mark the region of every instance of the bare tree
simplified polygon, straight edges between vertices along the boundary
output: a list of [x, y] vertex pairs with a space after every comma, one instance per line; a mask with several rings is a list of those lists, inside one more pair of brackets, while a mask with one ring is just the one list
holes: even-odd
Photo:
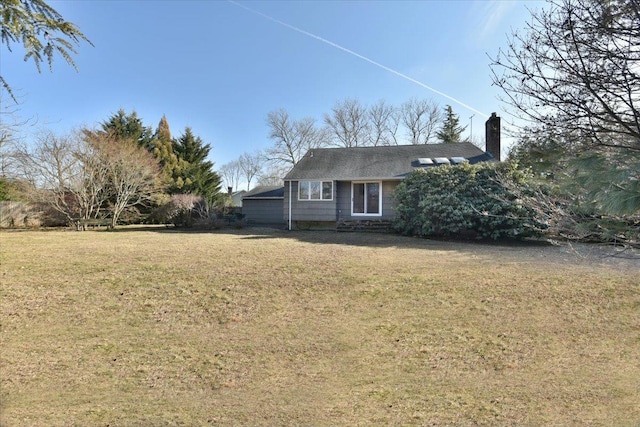
[[251, 181], [261, 172], [262, 168], [262, 161], [263, 157], [261, 153], [252, 154], [245, 152], [239, 157], [238, 162], [239, 167], [243, 174], [247, 182], [247, 190], [250, 190], [251, 186]]
[[16, 173], [14, 170], [16, 166], [17, 153], [15, 149], [18, 145], [16, 140], [12, 133], [8, 133], [11, 131], [6, 129], [0, 129], [0, 179], [8, 177]]
[[432, 101], [424, 99], [420, 100], [414, 98], [401, 105], [401, 120], [406, 129], [408, 138], [412, 145], [427, 144], [433, 142], [437, 128], [441, 120], [441, 113], [437, 104]]
[[145, 206], [153, 200], [153, 196], [160, 190], [161, 182], [160, 168], [157, 161], [150, 152], [139, 146], [135, 140], [115, 138], [109, 135], [92, 132], [85, 133], [89, 145], [97, 150], [104, 165], [111, 190], [110, 205], [111, 227], [115, 227], [122, 213], [129, 209], [135, 209], [140, 206]]
[[370, 141], [370, 129], [367, 112], [367, 108], [360, 103], [357, 99], [348, 99], [342, 102], [337, 102], [332, 109], [331, 115], [325, 113], [324, 121], [328, 128], [334, 145], [346, 147], [355, 147], [368, 145]]
[[[540, 147], [553, 148], [555, 152], [545, 152], [543, 158], [550, 156], [556, 165], [559, 159], [568, 165], [556, 178], [560, 178], [571, 199], [595, 215], [637, 215], [640, 211], [640, 112], [640, 0], [550, 0], [542, 10], [533, 11], [524, 31], [512, 33], [507, 48], [498, 52], [491, 65], [494, 83], [503, 90], [502, 101], [511, 106], [515, 117], [524, 120], [529, 129], [561, 137], [540, 145], [536, 138], [521, 138], [520, 154], [533, 158]], [[604, 220], [598, 222], [598, 226], [605, 227]]]
[[311, 118], [306, 118], [298, 120], [292, 119], [284, 109], [280, 109], [269, 113], [267, 117], [267, 123], [270, 129], [269, 137], [274, 142], [274, 146], [266, 151], [266, 156], [269, 161], [279, 165], [289, 165], [290, 168], [297, 163], [310, 148], [316, 148], [325, 145], [325, 137], [323, 131], [319, 129], [315, 126], [315, 120]]
[[279, 186], [283, 185], [283, 180], [284, 176], [288, 173], [291, 168], [286, 166], [280, 165], [272, 165], [262, 171], [258, 177], [257, 184], [261, 186]]
[[367, 113], [370, 126], [369, 138], [370, 138], [369, 144], [373, 146], [381, 146], [398, 145], [397, 133], [400, 121], [399, 110], [392, 106], [387, 104], [384, 100], [380, 100], [379, 102], [371, 106]]
[[69, 222], [73, 221], [77, 211], [74, 201], [67, 198], [68, 189], [73, 187], [73, 183], [78, 181], [80, 168], [79, 160], [74, 156], [75, 148], [74, 141], [67, 137], [58, 137], [52, 133], [38, 135], [34, 147], [16, 147], [15, 157], [18, 162], [18, 174], [20, 179], [28, 182], [32, 188], [38, 188], [44, 191], [35, 191], [29, 195], [34, 202], [44, 202], [49, 204], [58, 212], [64, 215]]
[[76, 183], [73, 192], [79, 207], [79, 213], [78, 217], [83, 219], [98, 218], [106, 207], [108, 199], [112, 194], [112, 186], [109, 180], [108, 166], [104, 161], [104, 156], [97, 148], [90, 145], [79, 142], [74, 156], [78, 159], [81, 165], [82, 177], [80, 181]]
[[238, 160], [232, 161], [225, 164], [220, 167], [219, 172], [220, 175], [223, 179], [227, 188], [230, 187], [234, 190], [237, 190], [240, 182], [240, 178], [242, 172]]
[[118, 140], [107, 135], [86, 131], [59, 137], [48, 131], [38, 138], [34, 147], [20, 147], [16, 157], [19, 162], [20, 178], [30, 183], [33, 188], [37, 189], [32, 196], [35, 201], [44, 202], [65, 217], [70, 224], [77, 220], [111, 216], [111, 226], [115, 227], [121, 215], [125, 210], [137, 207], [151, 200], [157, 189], [160, 181], [159, 167], [153, 155], [133, 141]]
[[15, 149], [20, 143], [20, 131], [26, 127], [33, 127], [36, 123], [35, 118], [21, 118], [19, 104], [21, 104], [21, 97], [14, 91], [12, 97], [16, 104], [4, 102], [6, 90], [0, 85], [0, 178], [13, 174], [12, 170], [16, 163]]
[[106, 168], [96, 150], [84, 143], [80, 135], [76, 134], [64, 136], [58, 136], [50, 132], [46, 132], [38, 137], [34, 147], [16, 147], [16, 158], [18, 162], [19, 178], [23, 179], [30, 183], [33, 188], [40, 189], [31, 194], [32, 200], [46, 203], [66, 218], [69, 224], [78, 219], [98, 218], [110, 194], [109, 185], [106, 173]]
[[640, 151], [640, 2], [636, 0], [550, 0], [545, 9], [533, 12], [525, 31], [512, 33], [507, 49], [501, 49], [491, 65], [494, 83], [504, 91], [503, 101], [513, 107], [516, 117], [532, 121], [534, 126], [552, 127], [588, 145]]

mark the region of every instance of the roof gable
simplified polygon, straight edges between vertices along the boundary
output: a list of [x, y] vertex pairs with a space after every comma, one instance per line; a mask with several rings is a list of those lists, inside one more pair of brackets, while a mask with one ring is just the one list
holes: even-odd
[[371, 179], [401, 179], [414, 170], [423, 167], [418, 159], [433, 158], [465, 158], [471, 163], [492, 160], [492, 156], [472, 144], [464, 142], [458, 143], [372, 147], [335, 148], [321, 148], [309, 150], [305, 155], [283, 179], [287, 180], [310, 179], [350, 180]]

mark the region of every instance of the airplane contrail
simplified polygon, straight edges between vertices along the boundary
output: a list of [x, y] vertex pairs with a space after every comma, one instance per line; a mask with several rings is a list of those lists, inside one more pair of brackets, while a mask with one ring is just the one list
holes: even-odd
[[459, 105], [484, 117], [488, 118], [488, 115], [468, 105], [461, 101], [438, 90], [398, 71], [386, 66], [367, 57], [319, 36], [272, 17], [254, 9], [248, 7], [233, 0], [227, 0], [228, 2], [271, 21], [329, 45], [372, 64], [402, 78], [418, 85], [423, 88], [450, 100]]

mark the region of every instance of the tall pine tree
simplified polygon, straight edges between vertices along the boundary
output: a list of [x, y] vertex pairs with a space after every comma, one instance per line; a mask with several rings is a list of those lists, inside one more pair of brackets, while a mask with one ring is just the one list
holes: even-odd
[[173, 149], [180, 161], [179, 166], [175, 172], [174, 178], [180, 192], [196, 194], [201, 196], [210, 203], [215, 199], [219, 192], [221, 183], [221, 179], [218, 174], [213, 170], [213, 162], [206, 160], [211, 148], [209, 144], [204, 144], [200, 137], [194, 136], [191, 128], [186, 127], [183, 135], [179, 138], [173, 141]]
[[462, 141], [461, 137], [462, 133], [466, 128], [466, 126], [462, 127], [459, 123], [459, 119], [458, 115], [454, 113], [451, 106], [448, 104], [445, 108], [445, 117], [441, 128], [437, 131], [436, 135], [439, 140], [444, 143], [457, 143]]
[[117, 113], [112, 116], [107, 120], [101, 123], [102, 131], [108, 134], [112, 137], [119, 140], [133, 140], [137, 142], [138, 146], [143, 147], [151, 151], [152, 135], [152, 128], [144, 126], [141, 119], [137, 115], [135, 111], [128, 114], [121, 108]]
[[174, 151], [174, 147], [168, 122], [164, 114], [159, 123], [151, 144], [151, 151], [160, 164], [163, 176], [163, 180], [167, 187], [168, 193], [180, 192], [181, 184], [179, 186], [176, 180], [180, 166], [181, 160]]

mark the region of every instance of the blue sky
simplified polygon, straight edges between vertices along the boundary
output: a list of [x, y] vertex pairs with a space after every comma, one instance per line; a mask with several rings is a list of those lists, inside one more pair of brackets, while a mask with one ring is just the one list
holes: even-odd
[[[0, 49], [0, 72], [21, 98], [20, 117], [37, 119], [37, 126], [25, 129], [26, 143], [39, 127], [62, 133], [81, 126], [93, 127], [122, 108], [129, 112], [135, 110], [147, 125], [155, 127], [164, 113], [175, 137], [188, 126], [212, 148], [210, 157], [218, 167], [246, 153], [270, 147], [266, 119], [268, 112], [283, 108], [294, 118], [313, 117], [321, 124], [324, 113], [329, 113], [336, 102], [355, 98], [368, 105], [383, 99], [396, 106], [412, 98], [428, 98], [443, 106], [450, 103], [465, 125], [473, 114], [474, 138], [483, 139], [485, 116], [495, 112], [508, 118], [497, 98], [499, 90], [491, 85], [489, 58], [507, 44], [507, 33], [522, 27], [530, 15], [526, 8], [539, 8], [545, 4], [539, 1], [280, 1], [136, 0], [79, 0], [49, 2], [68, 20], [74, 22], [95, 46], [82, 43], [75, 58], [79, 73], [58, 57], [51, 73], [45, 66], [40, 74], [32, 62], [23, 62], [23, 53], [16, 44], [10, 54], [3, 45]], [[426, 88], [434, 89], [472, 108], [472, 110]]]

